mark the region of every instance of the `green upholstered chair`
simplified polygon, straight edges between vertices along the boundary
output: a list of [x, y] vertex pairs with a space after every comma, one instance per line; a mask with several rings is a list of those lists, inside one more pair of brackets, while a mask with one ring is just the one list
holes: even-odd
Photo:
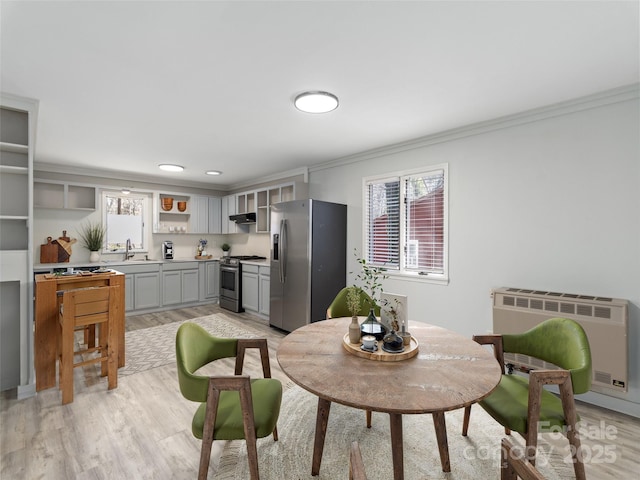
[[[473, 337], [479, 344], [493, 344], [495, 356], [502, 367], [503, 373], [500, 383], [492, 393], [479, 403], [497, 422], [504, 426], [507, 436], [512, 430], [521, 434], [526, 440], [527, 456], [531, 464], [535, 464], [535, 454], [538, 431], [563, 431], [571, 444], [576, 480], [586, 479], [579, 438], [576, 429], [578, 418], [575, 408], [574, 395], [588, 391], [591, 385], [592, 365], [589, 341], [582, 327], [575, 321], [563, 318], [551, 318], [521, 334], [483, 335]], [[528, 378], [515, 374], [505, 374], [504, 352], [527, 355], [555, 365], [558, 369], [530, 370]], [[462, 434], [467, 436], [471, 406], [465, 408]], [[543, 388], [547, 384], [559, 385], [559, 397]]]
[[[349, 287], [346, 287], [340, 290], [330, 305], [327, 310], [327, 319], [342, 317], [351, 317], [352, 315], [347, 306], [347, 295]], [[360, 289], [360, 309], [358, 313], [359, 316], [368, 316], [371, 306], [371, 298], [364, 290]], [[376, 307], [375, 312], [378, 317], [380, 314], [380, 308]]]
[[[277, 442], [277, 424], [282, 396], [282, 386], [279, 380], [271, 378], [267, 343], [266, 339], [231, 339], [214, 337], [197, 324], [187, 322], [179, 327], [176, 337], [176, 353], [178, 376], [181, 393], [189, 400], [202, 403], [195, 412], [192, 423], [192, 432], [195, 437], [203, 440], [202, 445], [198, 479], [206, 479], [210, 460], [211, 449], [213, 440], [230, 440], [245, 439], [247, 443], [248, 461], [252, 480], [259, 480], [256, 439], [272, 435]], [[202, 376], [195, 372], [212, 361], [235, 356], [235, 376]], [[259, 348], [264, 378], [253, 379], [242, 374], [245, 352], [246, 348]]]

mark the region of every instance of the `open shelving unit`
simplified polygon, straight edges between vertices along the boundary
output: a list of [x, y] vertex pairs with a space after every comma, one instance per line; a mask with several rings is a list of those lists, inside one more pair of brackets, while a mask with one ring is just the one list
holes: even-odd
[[34, 347], [33, 338], [33, 235], [31, 230], [33, 215], [33, 150], [38, 102], [33, 100], [2, 93], [0, 109], [0, 302], [2, 306], [0, 313], [0, 391], [16, 388], [18, 398], [35, 395]]
[[[163, 193], [156, 193], [154, 196], [154, 212], [153, 233], [189, 233], [189, 221], [191, 213], [192, 204], [191, 197], [183, 194]], [[163, 206], [163, 198], [173, 198], [173, 204], [171, 210], [165, 210]], [[186, 208], [184, 212], [178, 211], [178, 202], [186, 202]]]
[[51, 209], [83, 210], [92, 211], [97, 208], [97, 189], [93, 186], [36, 179], [34, 182], [34, 208]]

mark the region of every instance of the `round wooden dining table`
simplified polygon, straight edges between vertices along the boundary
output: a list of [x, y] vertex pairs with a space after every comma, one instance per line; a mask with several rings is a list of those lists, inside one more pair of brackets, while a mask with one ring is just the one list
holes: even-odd
[[418, 354], [403, 361], [378, 361], [354, 355], [343, 346], [343, 338], [348, 329], [351, 318], [334, 318], [306, 325], [292, 332], [282, 340], [277, 351], [277, 359], [282, 369], [296, 384], [319, 397], [311, 475], [319, 475], [331, 403], [335, 402], [362, 410], [389, 413], [392, 456], [395, 480], [404, 479], [402, 414], [432, 414], [443, 472], [450, 472], [450, 465], [444, 412], [468, 406], [488, 396], [498, 384], [502, 373], [498, 363], [490, 351], [468, 338], [444, 328], [414, 321], [410, 322], [410, 333], [418, 341]]

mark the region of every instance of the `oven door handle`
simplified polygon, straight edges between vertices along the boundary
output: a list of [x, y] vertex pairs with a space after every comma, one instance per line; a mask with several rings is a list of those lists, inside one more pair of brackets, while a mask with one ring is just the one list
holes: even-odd
[[279, 265], [280, 282], [285, 284], [286, 278], [287, 249], [287, 224], [286, 219], [281, 219], [280, 229], [279, 256], [280, 260]]

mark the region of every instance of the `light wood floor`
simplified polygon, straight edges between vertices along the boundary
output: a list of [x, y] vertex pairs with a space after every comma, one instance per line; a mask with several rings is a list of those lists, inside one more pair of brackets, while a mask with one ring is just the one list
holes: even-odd
[[[75, 370], [75, 398], [73, 403], [62, 407], [59, 391], [55, 388], [40, 392], [34, 397], [19, 401], [12, 398], [9, 392], [4, 392], [0, 398], [0, 479], [193, 479], [197, 476], [200, 442], [192, 436], [190, 426], [195, 404], [185, 400], [179, 393], [174, 364], [119, 378], [118, 389], [107, 392], [105, 379], [98, 378], [96, 366]], [[586, 465], [587, 478], [594, 480], [637, 478], [640, 467], [640, 420], [579, 402], [578, 410], [588, 429], [581, 439], [591, 459]], [[136, 330], [207, 315], [221, 311], [217, 305], [212, 305], [127, 317], [127, 330]], [[269, 327], [266, 321], [247, 314], [237, 314], [236, 318], [247, 329], [265, 336], [269, 342], [273, 377], [286, 380], [275, 359], [275, 352], [284, 334]], [[209, 478], [214, 479], [223, 444], [214, 444]], [[254, 375], [260, 372], [259, 362], [248, 356], [247, 373]], [[263, 479], [270, 479], [268, 472], [261, 472]], [[229, 373], [234, 367], [228, 362]]]

